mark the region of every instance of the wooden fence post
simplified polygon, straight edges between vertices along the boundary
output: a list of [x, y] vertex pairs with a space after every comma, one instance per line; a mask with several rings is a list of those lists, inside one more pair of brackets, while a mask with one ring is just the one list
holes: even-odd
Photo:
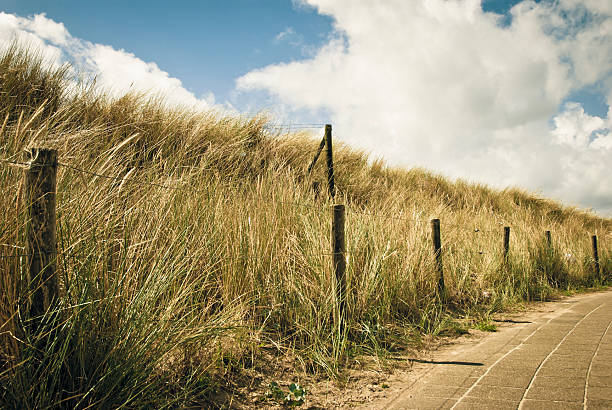
[[25, 178], [25, 203], [27, 207], [27, 226], [26, 239], [27, 269], [29, 287], [28, 291], [31, 295], [29, 310], [29, 317], [34, 318], [43, 315], [58, 298], [59, 289], [56, 271], [56, 188], [57, 162], [57, 151], [53, 149], [37, 148], [30, 148], [26, 153], [30, 162]]
[[592, 244], [594, 263], [594, 270], [597, 277], [601, 280], [600, 262], [599, 261], [598, 250], [597, 235], [592, 235]]
[[335, 198], [336, 191], [335, 188], [334, 172], [333, 167], [333, 161], [332, 138], [332, 128], [331, 124], [325, 124], [325, 141], [327, 157], [328, 181], [328, 185], [329, 193], [332, 198]]
[[503, 253], [504, 261], [506, 261], [508, 257], [509, 252], [510, 236], [510, 227], [506, 226], [505, 228], [504, 226], [504, 232], [503, 249]]
[[307, 170], [307, 173], [310, 174], [316, 163], [325, 145], [326, 141], [325, 135], [320, 143], [320, 144], [313, 160], [309, 166]]
[[442, 257], [441, 246], [440, 219], [432, 219], [431, 222], [433, 243], [435, 259], [436, 266], [439, 274], [438, 281], [438, 291], [440, 295], [443, 295], [445, 288]]
[[346, 319], [346, 255], [345, 232], [345, 205], [333, 205], [333, 212], [332, 235], [333, 260], [336, 285], [336, 295], [338, 304], [339, 324], [340, 331], [343, 331]]
[[552, 245], [551, 231], [547, 230], [546, 232], [545, 230], [545, 235], [547, 242], [548, 246], [551, 247]]

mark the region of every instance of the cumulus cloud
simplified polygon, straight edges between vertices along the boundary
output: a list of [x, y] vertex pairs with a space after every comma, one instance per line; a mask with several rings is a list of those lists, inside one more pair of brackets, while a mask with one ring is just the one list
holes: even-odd
[[144, 92], [164, 96], [169, 104], [184, 106], [197, 109], [211, 109], [215, 103], [212, 93], [198, 97], [184, 87], [180, 80], [172, 77], [153, 62], [146, 62], [124, 50], [119, 50], [107, 45], [93, 43], [73, 37], [63, 25], [46, 17], [44, 13], [25, 18], [11, 14], [0, 12], [0, 48], [4, 48], [15, 41], [27, 45], [38, 52], [50, 63], [57, 65], [67, 62], [71, 62], [80, 75], [96, 79], [96, 83], [112, 95], [120, 96], [129, 91]]
[[605, 148], [609, 146], [606, 142], [610, 132], [607, 128], [607, 121], [597, 116], [591, 116], [586, 113], [581, 105], [576, 103], [569, 103], [565, 105], [563, 112], [554, 117], [554, 121], [555, 127], [552, 132], [560, 144], [564, 144], [578, 150], [591, 147], [598, 148]]
[[237, 88], [245, 92], [267, 92], [279, 102], [295, 110], [324, 110], [329, 112], [338, 138], [382, 156], [392, 163], [407, 166], [424, 166], [452, 176], [489, 183], [495, 186], [518, 185], [578, 205], [593, 207], [604, 213], [612, 212], [612, 184], [600, 184], [612, 161], [610, 129], [611, 119], [588, 116], [579, 104], [564, 104], [569, 93], [588, 85], [597, 84], [612, 106], [612, 6], [598, 0], [522, 1], [512, 8], [510, 22], [503, 16], [483, 12], [480, 0], [390, 0], [383, 2], [344, 0], [304, 0], [308, 6], [335, 19], [335, 35], [311, 58], [286, 64], [276, 64], [252, 71], [237, 80]]

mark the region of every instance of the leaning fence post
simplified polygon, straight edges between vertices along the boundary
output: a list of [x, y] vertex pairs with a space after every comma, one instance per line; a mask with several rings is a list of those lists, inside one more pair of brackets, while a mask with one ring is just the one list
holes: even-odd
[[327, 159], [328, 179], [328, 185], [329, 193], [332, 198], [335, 198], [336, 191], [335, 188], [334, 172], [333, 165], [332, 135], [332, 128], [331, 124], [325, 124], [325, 135]]
[[439, 275], [438, 280], [438, 291], [440, 295], [443, 295], [445, 288], [441, 248], [440, 219], [432, 219], [431, 222], [433, 243], [435, 259], [436, 267], [438, 271]]
[[598, 250], [597, 235], [592, 235], [592, 247], [593, 251], [594, 267], [595, 275], [601, 280], [600, 262], [599, 261]]
[[503, 249], [503, 253], [504, 261], [506, 261], [508, 257], [509, 252], [510, 234], [510, 227], [506, 226], [505, 228], [504, 226], [504, 232]]
[[346, 319], [346, 255], [345, 232], [345, 205], [333, 205], [332, 239], [333, 260], [336, 286], [336, 296], [338, 304], [339, 324], [339, 328], [342, 333]]
[[316, 163], [325, 145], [326, 141], [325, 135], [320, 143], [320, 144], [313, 160], [309, 166], [307, 170], [307, 173], [310, 174]]
[[26, 244], [28, 282], [29, 286], [28, 292], [31, 296], [29, 310], [30, 318], [38, 317], [44, 314], [58, 297], [58, 280], [55, 274], [56, 270], [56, 186], [57, 164], [57, 151], [53, 149], [39, 148], [31, 148], [25, 152], [30, 162], [25, 178], [25, 203], [27, 207], [27, 219]]

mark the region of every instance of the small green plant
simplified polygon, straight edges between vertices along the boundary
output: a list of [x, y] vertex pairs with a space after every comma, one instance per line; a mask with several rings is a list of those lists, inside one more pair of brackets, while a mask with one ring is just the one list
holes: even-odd
[[300, 385], [292, 382], [289, 386], [289, 391], [287, 392], [282, 389], [276, 382], [270, 382], [268, 392], [266, 393], [266, 397], [284, 405], [292, 407], [295, 407], [303, 405], [305, 400], [306, 390]]
[[491, 332], [495, 332], [498, 330], [497, 329], [496, 325], [489, 320], [483, 320], [476, 324], [475, 328], [482, 331]]

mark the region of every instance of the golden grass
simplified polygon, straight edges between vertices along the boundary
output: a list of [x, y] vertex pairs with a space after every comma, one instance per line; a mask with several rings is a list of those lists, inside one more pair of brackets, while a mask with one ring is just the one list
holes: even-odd
[[[9, 407], [178, 407], [207, 402], [216, 374], [224, 374], [230, 364], [245, 366], [245, 358], [265, 345], [292, 352], [305, 369], [335, 375], [353, 353], [368, 352], [380, 354], [404, 347], [424, 333], [440, 333], [453, 328], [452, 317], [497, 310], [525, 300], [544, 299], [560, 291], [599, 284], [592, 270], [590, 234], [599, 235], [602, 267], [607, 279], [612, 265], [608, 246], [612, 221], [513, 188], [502, 191], [460, 181], [453, 182], [424, 170], [391, 168], [339, 143], [335, 148], [338, 201], [347, 204], [348, 292], [348, 328], [342, 333], [333, 319], [335, 289], [330, 255], [331, 201], [313, 197], [311, 182], [326, 180], [322, 163], [308, 176], [305, 171], [319, 143], [307, 134], [271, 134], [266, 128], [266, 117], [244, 118], [167, 108], [158, 100], [131, 94], [114, 100], [89, 85], [67, 92], [67, 69], [51, 70], [29, 52], [13, 46], [0, 59], [0, 116], [2, 120], [0, 158], [20, 161], [23, 149], [32, 145], [58, 148], [61, 162], [89, 173], [61, 165], [58, 170], [58, 267], [63, 295], [59, 307], [46, 318], [46, 329], [55, 329], [42, 354], [36, 350], [46, 333], [35, 329], [18, 313], [18, 296], [24, 287], [22, 258], [0, 258], [0, 386], [0, 403]], [[2, 186], [0, 244], [1, 255], [20, 253], [23, 247], [24, 207], [20, 200], [23, 169], [0, 164]], [[436, 296], [437, 274], [433, 263], [429, 219], [436, 217], [442, 220], [443, 258], [448, 297], [443, 305]], [[506, 265], [501, 255], [503, 226], [511, 226], [511, 251]], [[544, 230], [552, 230], [553, 249], [546, 247]]]

